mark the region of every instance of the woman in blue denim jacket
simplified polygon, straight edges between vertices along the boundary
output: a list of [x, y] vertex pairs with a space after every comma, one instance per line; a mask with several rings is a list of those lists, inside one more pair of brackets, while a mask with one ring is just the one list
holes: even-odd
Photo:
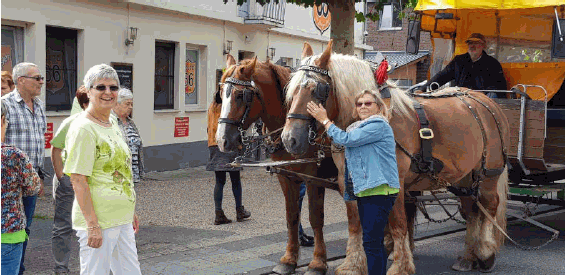
[[[328, 134], [335, 143], [345, 146], [346, 166], [345, 172], [346, 182], [346, 193], [344, 197], [347, 200], [357, 199], [359, 213], [363, 230], [363, 243], [365, 252], [367, 256], [369, 274], [385, 274], [387, 254], [383, 243], [384, 237], [384, 230], [397, 195], [400, 190], [398, 171], [395, 150], [396, 146], [392, 129], [388, 122], [389, 110], [377, 92], [366, 90], [360, 93], [355, 99], [356, 105], [354, 116], [358, 120], [352, 124], [344, 131], [336, 126], [328, 119], [326, 109], [321, 105], [309, 101], [307, 108], [309, 113], [326, 128]], [[354, 195], [350, 194], [352, 188]]]

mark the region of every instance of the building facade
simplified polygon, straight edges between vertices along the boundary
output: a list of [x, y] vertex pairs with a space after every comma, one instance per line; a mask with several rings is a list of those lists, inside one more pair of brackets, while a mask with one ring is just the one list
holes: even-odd
[[[262, 6], [251, 0], [239, 7], [237, 1], [207, 0], [184, 1], [180, 0], [116, 0], [112, 1], [92, 0], [84, 1], [2, 0], [2, 70], [10, 70], [13, 65], [25, 61], [39, 65], [47, 79], [40, 97], [46, 104], [49, 132], [45, 135], [48, 140], [70, 113], [72, 100], [87, 70], [94, 65], [104, 63], [112, 65], [119, 72], [121, 84], [134, 92], [133, 118], [144, 141], [146, 171], [158, 171], [205, 165], [208, 155], [206, 137], [206, 111], [225, 65], [227, 51], [237, 59], [257, 57], [264, 62], [268, 57], [275, 62], [294, 67], [298, 63], [304, 42], [310, 42], [316, 54], [322, 52], [329, 40], [330, 30], [315, 20], [313, 8], [305, 8], [283, 1]], [[355, 23], [355, 52], [359, 57], [372, 48], [363, 44], [364, 23]], [[363, 11], [363, 3], [358, 3], [356, 9]], [[51, 167], [47, 151], [47, 167]]]
[[[376, 22], [367, 19], [366, 30], [366, 44], [372, 46], [374, 50], [366, 52], [365, 58], [372, 61], [380, 62], [381, 56], [376, 54], [380, 52], [387, 60], [393, 68], [389, 75], [389, 79], [396, 81], [401, 86], [410, 86], [425, 80], [429, 78], [428, 71], [430, 64], [430, 55], [432, 51], [432, 44], [429, 32], [421, 32], [419, 44], [419, 53], [415, 55], [406, 53], [406, 45], [408, 34], [408, 26], [409, 22], [408, 18], [399, 19], [398, 16], [401, 10], [401, 1], [397, 0], [390, 0], [384, 7], [380, 15], [380, 20]], [[375, 4], [375, 0], [368, 0], [367, 10], [371, 10]]]

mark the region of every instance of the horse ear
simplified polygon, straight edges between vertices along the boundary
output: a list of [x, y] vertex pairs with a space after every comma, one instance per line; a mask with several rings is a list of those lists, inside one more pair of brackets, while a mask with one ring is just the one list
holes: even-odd
[[309, 57], [313, 55], [313, 51], [312, 48], [309, 43], [305, 42], [303, 48], [303, 50], [301, 58], [302, 59]]
[[252, 62], [248, 65], [244, 67], [242, 71], [241, 71], [243, 75], [250, 77], [254, 74], [255, 69], [257, 62], [257, 56], [255, 56]]
[[226, 68], [229, 68], [231, 66], [236, 65], [236, 62], [233, 56], [229, 54], [227, 54], [226, 64]]
[[328, 66], [332, 52], [332, 50], [333, 40], [330, 40], [325, 50], [322, 54], [320, 58], [317, 61], [316, 59], [316, 64], [321, 68], [327, 69], [328, 67]]

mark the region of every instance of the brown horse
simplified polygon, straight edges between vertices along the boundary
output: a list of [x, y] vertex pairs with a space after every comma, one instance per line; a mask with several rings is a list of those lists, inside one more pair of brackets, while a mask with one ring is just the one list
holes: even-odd
[[[458, 88], [448, 89], [424, 96], [412, 97], [388, 83], [390, 98], [385, 100], [392, 110], [391, 124], [397, 144], [396, 153], [401, 187], [401, 191], [389, 217], [389, 228], [392, 239], [388, 238], [387, 249], [394, 249], [394, 262], [386, 274], [415, 274], [410, 232], [416, 207], [408, 207], [410, 200], [406, 200], [409, 191], [435, 190], [454, 187], [475, 195], [461, 197], [463, 214], [467, 219], [467, 231], [463, 256], [457, 259], [452, 268], [465, 272], [476, 267], [485, 272], [494, 266], [495, 255], [504, 240], [503, 234], [494, 227], [506, 228], [505, 216], [508, 187], [506, 169], [506, 147], [509, 143], [509, 126], [506, 118], [499, 106], [483, 94]], [[310, 149], [308, 138], [310, 123], [305, 105], [308, 101], [320, 102], [320, 85], [330, 85], [330, 92], [325, 100], [329, 118], [342, 130], [353, 122], [354, 97], [362, 90], [377, 90], [371, 67], [365, 62], [355, 57], [332, 53], [331, 41], [322, 55], [312, 56], [310, 46], [306, 43], [303, 52], [303, 64], [310, 65], [293, 75], [288, 87], [287, 103], [290, 107], [286, 124], [282, 134], [283, 142], [287, 150], [297, 157]], [[414, 105], [415, 100], [423, 107], [434, 135], [432, 139], [432, 157], [444, 163], [441, 171], [423, 172], [411, 166], [421, 151], [420, 124]], [[482, 205], [497, 224], [492, 223], [484, 213], [478, 210]], [[339, 182], [343, 182], [343, 168], [342, 164]]]
[[[266, 128], [265, 132], [281, 130], [284, 125], [287, 112], [284, 102], [285, 97], [284, 90], [290, 79], [291, 73], [290, 69], [267, 62], [259, 62], [256, 58], [251, 60], [243, 60], [237, 65], [233, 57], [228, 56], [226, 72], [222, 75], [223, 90], [216, 96], [216, 100], [222, 102], [221, 113], [216, 137], [220, 150], [225, 151], [237, 150], [242, 147], [240, 129], [247, 129], [252, 123], [261, 118]], [[280, 274], [293, 274], [296, 268], [299, 254], [298, 231], [299, 211], [298, 207], [299, 187], [300, 182], [281, 175], [277, 175], [285, 198], [288, 233], [288, 240], [286, 252], [274, 270]], [[327, 270], [327, 260], [326, 249], [323, 236], [324, 214], [324, 202], [325, 188], [311, 185], [307, 185], [310, 210], [310, 223], [314, 232], [315, 244], [313, 258], [309, 265], [309, 274], [324, 274]], [[357, 263], [366, 263], [360, 240], [361, 240], [358, 219], [350, 228], [350, 239], [348, 243], [347, 256], [340, 269], [346, 271], [351, 270], [355, 272], [358, 268]], [[324, 169], [323, 165], [319, 169], [315, 163], [311, 164], [292, 165], [284, 168], [308, 175], [319, 176]], [[279, 140], [279, 149], [270, 155], [273, 161], [296, 159], [285, 150]], [[316, 148], [311, 148], [302, 155], [308, 157], [313, 157], [316, 153]], [[356, 211], [348, 210], [355, 216]]]

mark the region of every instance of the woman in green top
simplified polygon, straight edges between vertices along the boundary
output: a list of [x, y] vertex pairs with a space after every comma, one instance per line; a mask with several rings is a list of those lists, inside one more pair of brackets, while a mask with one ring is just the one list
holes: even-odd
[[116, 71], [105, 63], [90, 68], [84, 79], [84, 85], [88, 91], [89, 105], [86, 110], [73, 121], [67, 133], [65, 144], [67, 155], [64, 167], [64, 173], [70, 175], [75, 195], [72, 213], [73, 227], [78, 233], [80, 248], [81, 274], [107, 274], [111, 271], [115, 274], [141, 274], [135, 243], [134, 233], [138, 231], [139, 223], [134, 211], [136, 199], [131, 171], [131, 155], [128, 147], [115, 120], [110, 118], [110, 114], [117, 101], [119, 81]]
[[384, 229], [400, 188], [395, 149], [395, 143], [393, 131], [389, 124], [390, 112], [377, 91], [364, 90], [355, 97], [356, 108], [353, 115], [358, 120], [347, 127], [346, 131], [341, 130], [329, 120], [326, 111], [322, 105], [310, 101], [307, 105], [307, 111], [318, 121], [323, 124], [333, 142], [345, 146], [346, 163], [345, 176], [346, 191], [343, 198], [348, 200], [352, 197], [356, 197], [363, 233], [363, 244], [367, 259], [368, 270], [370, 275], [386, 273], [386, 253], [383, 242], [384, 238]]

